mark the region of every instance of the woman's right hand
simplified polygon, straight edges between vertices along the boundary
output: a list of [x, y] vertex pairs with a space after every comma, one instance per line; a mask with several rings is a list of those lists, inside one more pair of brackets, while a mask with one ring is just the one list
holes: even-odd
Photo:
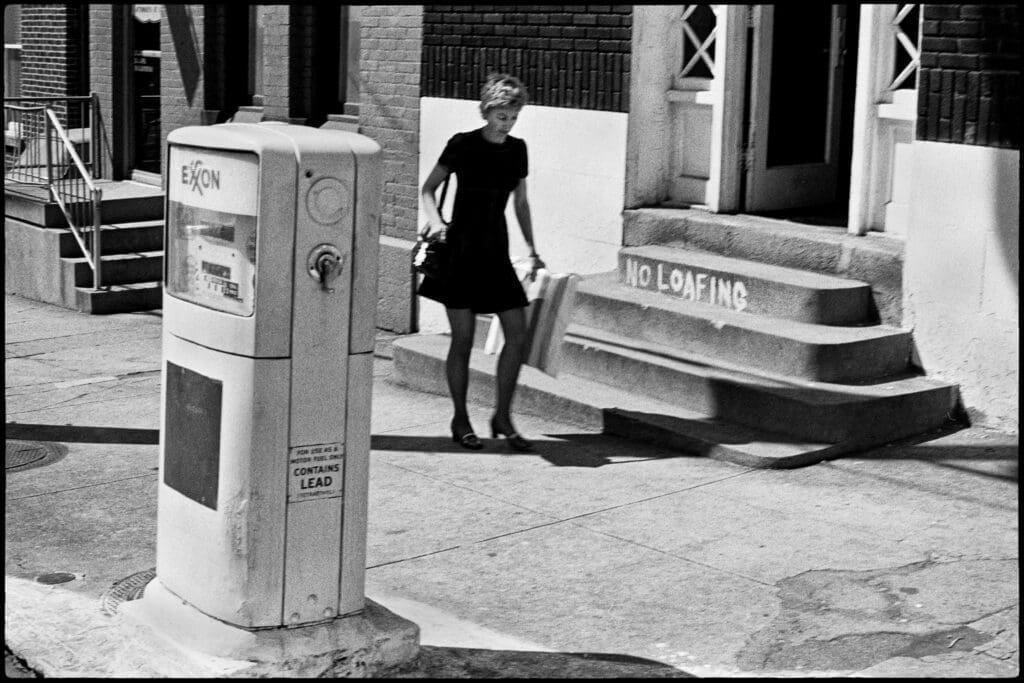
[[442, 223], [436, 225], [434, 222], [430, 222], [427, 230], [424, 234], [424, 237], [429, 240], [437, 239], [437, 240], [442, 242], [446, 241], [447, 226]]

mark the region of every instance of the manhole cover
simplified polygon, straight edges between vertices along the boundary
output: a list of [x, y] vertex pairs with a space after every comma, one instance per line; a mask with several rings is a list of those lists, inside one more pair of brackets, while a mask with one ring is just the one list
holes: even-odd
[[47, 465], [60, 459], [64, 454], [64, 450], [60, 445], [49, 442], [21, 441], [17, 440], [7, 440], [5, 448], [5, 471], [10, 472], [19, 471]]
[[131, 575], [114, 583], [101, 597], [101, 608], [107, 614], [113, 616], [122, 602], [135, 600], [141, 597], [146, 587], [156, 576], [155, 567]]
[[77, 578], [75, 574], [67, 572], [55, 572], [53, 573], [44, 574], [35, 578], [37, 582], [47, 585], [54, 585], [64, 583], [75, 580]]

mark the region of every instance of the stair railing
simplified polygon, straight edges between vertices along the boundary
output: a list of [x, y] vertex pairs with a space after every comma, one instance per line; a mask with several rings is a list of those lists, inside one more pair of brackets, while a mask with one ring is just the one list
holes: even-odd
[[[77, 152], [67, 133], [51, 109], [46, 109], [48, 123], [46, 152], [50, 194], [61, 210], [74, 236], [93, 271], [93, 290], [102, 290], [102, 277], [101, 212], [102, 192], [96, 185]], [[63, 174], [55, 174], [53, 154], [56, 150], [66, 154], [73, 164], [75, 169]], [[62, 146], [55, 149], [50, 143], [53, 131], [59, 136]]]
[[[94, 179], [102, 174], [102, 147], [98, 101], [95, 95], [84, 97], [50, 98], [5, 98], [5, 184], [44, 185], [59, 209], [93, 272], [93, 290], [103, 290], [102, 270], [101, 211], [102, 193]], [[70, 105], [73, 101], [80, 104], [77, 121], [90, 124], [86, 127], [76, 129], [78, 140], [73, 140], [51, 105], [56, 99]], [[88, 163], [81, 159], [76, 144], [89, 145]], [[16, 105], [12, 100], [27, 103]]]

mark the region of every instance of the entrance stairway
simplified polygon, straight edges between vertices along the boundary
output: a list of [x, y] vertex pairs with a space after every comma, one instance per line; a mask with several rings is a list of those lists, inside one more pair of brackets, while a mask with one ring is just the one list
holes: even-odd
[[[912, 333], [899, 327], [899, 278], [892, 275], [901, 268], [902, 248], [894, 239], [849, 236], [843, 231], [746, 216], [720, 216], [692, 210], [646, 209], [627, 212], [618, 271], [584, 277], [578, 290], [571, 323], [564, 341], [562, 371], [556, 379], [525, 366], [521, 372], [514, 410], [750, 466], [773, 468], [798, 467], [951, 425], [958, 399], [958, 387], [926, 377], [912, 365]], [[448, 335], [413, 335], [393, 342], [395, 381], [420, 390], [447, 394], [444, 369]], [[496, 357], [476, 351], [471, 359], [470, 400], [493, 404]], [[478, 340], [487, 328], [478, 321]]]
[[102, 275], [105, 288], [96, 292], [92, 288], [92, 270], [82, 253], [59, 208], [49, 197], [45, 187], [5, 182], [5, 292], [89, 313], [102, 314], [162, 308], [161, 284], [163, 261], [163, 191], [158, 187], [132, 181], [97, 180], [97, 184], [103, 193], [101, 212]]

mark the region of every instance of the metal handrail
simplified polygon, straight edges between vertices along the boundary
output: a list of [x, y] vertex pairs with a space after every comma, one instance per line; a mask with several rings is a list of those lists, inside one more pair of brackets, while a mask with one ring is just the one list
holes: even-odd
[[109, 141], [103, 128], [98, 95], [93, 92], [89, 95], [73, 96], [45, 96], [23, 97], [17, 96], [4, 98], [5, 158], [5, 179], [30, 184], [48, 184], [48, 180], [33, 172], [39, 170], [39, 159], [25, 158], [29, 150], [25, 145], [33, 140], [39, 140], [45, 124], [43, 111], [46, 107], [59, 111], [63, 109], [63, 115], [69, 122], [73, 117], [89, 130], [90, 157], [89, 164], [94, 178], [103, 177], [104, 150], [109, 158], [111, 154]]
[[111, 146], [103, 120], [98, 94], [92, 93], [91, 113], [92, 137], [95, 146], [91, 148], [93, 163], [93, 175], [97, 178], [103, 178], [103, 151], [107, 150], [106, 158], [113, 169], [113, 158]]
[[[94, 93], [88, 96], [42, 97], [5, 97], [5, 184], [42, 186], [57, 205], [93, 273], [93, 289], [103, 289], [102, 272], [101, 216], [102, 193], [94, 179], [102, 176], [102, 149], [105, 138], [99, 113], [99, 99]], [[82, 139], [74, 141], [60, 120], [61, 116], [78, 124]], [[89, 145], [88, 162], [83, 161], [75, 142]]]
[[[102, 192], [95, 184], [68, 135], [52, 110], [46, 107], [45, 113], [48, 121], [46, 138], [47, 170], [50, 194], [61, 210], [74, 236], [93, 271], [93, 290], [102, 290], [101, 208]], [[51, 139], [51, 131], [56, 131], [67, 154], [78, 172], [78, 177], [54, 178]], [[85, 223], [91, 217], [91, 229], [84, 235]], [[94, 154], [97, 145], [93, 143], [91, 147]]]

